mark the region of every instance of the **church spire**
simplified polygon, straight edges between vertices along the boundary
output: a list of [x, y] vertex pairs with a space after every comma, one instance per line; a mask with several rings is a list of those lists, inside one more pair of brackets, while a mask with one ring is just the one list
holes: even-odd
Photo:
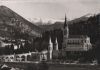
[[48, 43], [49, 47], [48, 45], [49, 51], [53, 51], [53, 44], [51, 40], [51, 38], [49, 38], [49, 45]]
[[58, 50], [58, 42], [56, 37], [55, 42], [55, 50]]
[[51, 60], [52, 58], [52, 54], [53, 48], [53, 44], [51, 40], [51, 38], [49, 38], [48, 50], [48, 60]]
[[68, 38], [69, 34], [69, 29], [67, 21], [66, 14], [65, 16], [64, 27], [64, 39]]
[[63, 31], [63, 49], [66, 48], [68, 39], [69, 37], [69, 29], [66, 17], [66, 16], [65, 14], [65, 18]]
[[59, 43], [57, 41], [57, 37], [55, 40], [55, 43]]
[[49, 44], [52, 44], [51, 38], [49, 38]]
[[64, 26], [64, 30], [66, 27], [67, 25], [68, 27], [66, 15], [65, 13], [65, 19]]

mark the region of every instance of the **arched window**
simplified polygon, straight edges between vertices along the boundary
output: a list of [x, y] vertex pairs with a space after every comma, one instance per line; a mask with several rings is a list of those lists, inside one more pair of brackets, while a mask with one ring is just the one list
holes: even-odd
[[10, 59], [15, 59], [12, 57], [10, 57]]
[[19, 61], [19, 58], [21, 57], [17, 56], [16, 57], [16, 61]]
[[27, 55], [27, 61], [30, 61], [31, 59], [31, 55]]
[[25, 56], [23, 55], [22, 57], [21, 55], [22, 61], [25, 61]]

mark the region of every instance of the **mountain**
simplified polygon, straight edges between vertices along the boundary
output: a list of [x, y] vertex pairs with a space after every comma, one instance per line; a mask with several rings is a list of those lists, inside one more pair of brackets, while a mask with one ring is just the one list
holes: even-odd
[[[48, 30], [61, 29], [63, 27], [64, 21], [62, 22], [57, 22], [59, 21], [55, 22], [54, 24], [44, 25], [39, 25], [39, 27], [43, 28], [43, 29], [48, 31]], [[79, 23], [83, 21], [87, 21], [91, 16], [94, 16], [92, 14], [88, 14], [86, 15], [85, 15], [79, 18], [77, 18], [73, 20], [71, 20], [66, 23], [71, 24]]]
[[62, 28], [63, 24], [63, 22], [56, 22], [53, 24], [49, 24], [45, 25], [47, 24], [43, 25], [38, 25], [39, 27], [47, 31], [51, 30], [58, 29]]
[[38, 26], [41, 25], [47, 25], [54, 24], [56, 21], [61, 22], [62, 20], [53, 19], [49, 18], [51, 19], [44, 19], [38, 18], [34, 18], [32, 19], [28, 19], [28, 20]]
[[41, 34], [43, 30], [39, 27], [33, 24], [27, 20], [25, 19], [21, 16], [16, 13], [7, 7], [5, 6], [0, 6], [0, 36], [7, 37], [13, 37], [14, 34], [16, 36], [17, 33], [17, 36], [21, 34], [24, 34], [22, 35], [26, 34], [30, 36], [37, 37], [41, 36]]

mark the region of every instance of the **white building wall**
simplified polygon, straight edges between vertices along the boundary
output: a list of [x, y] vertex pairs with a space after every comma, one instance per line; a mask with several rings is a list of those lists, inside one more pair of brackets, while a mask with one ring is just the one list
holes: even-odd
[[66, 42], [67, 43], [66, 50], [67, 51], [85, 51], [89, 50], [92, 46], [90, 42], [90, 38], [88, 37], [86, 38], [68, 38]]

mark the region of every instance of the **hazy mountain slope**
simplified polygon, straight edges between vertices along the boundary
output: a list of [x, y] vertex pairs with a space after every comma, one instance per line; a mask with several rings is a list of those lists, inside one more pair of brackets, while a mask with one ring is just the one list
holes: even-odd
[[22, 33], [26, 33], [32, 36], [35, 36], [36, 37], [41, 35], [42, 29], [39, 27], [33, 24], [22, 17], [10, 9], [4, 6], [0, 6], [0, 34], [2, 30], [3, 33], [4, 31], [6, 35], [3, 36], [10, 35], [12, 35], [9, 33], [15, 32], [17, 29], [17, 32]]
[[[54, 24], [46, 25], [40, 25], [38, 26], [44, 29], [47, 30], [59, 29], [63, 27], [64, 22], [55, 22]], [[77, 18], [76, 19], [66, 22], [69, 24], [79, 23], [79, 22], [83, 21], [87, 21], [89, 17], [85, 16], [81, 16], [83, 17]]]

